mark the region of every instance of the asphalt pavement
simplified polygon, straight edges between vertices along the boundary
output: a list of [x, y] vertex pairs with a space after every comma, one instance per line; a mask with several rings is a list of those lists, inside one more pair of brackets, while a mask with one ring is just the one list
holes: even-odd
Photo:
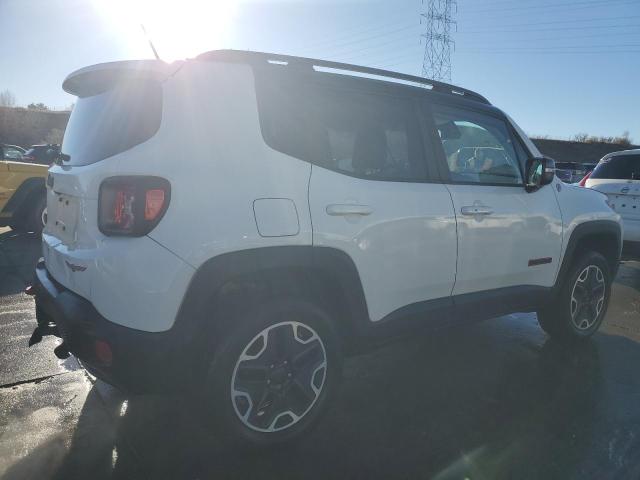
[[59, 340], [49, 337], [29, 349], [26, 344], [35, 325], [34, 300], [21, 292], [30, 279], [39, 253], [39, 240], [33, 235], [20, 235], [0, 229], [0, 479], [155, 479], [302, 478], [573, 479], [639, 479], [640, 471], [640, 263], [624, 261], [614, 285], [611, 304], [604, 325], [592, 341], [569, 349], [549, 340], [539, 328], [535, 314], [510, 315], [458, 329], [417, 336], [348, 360], [340, 394], [318, 428], [294, 446], [260, 453], [235, 450], [213, 432], [207, 430], [185, 395], [125, 397], [120, 392], [87, 374], [73, 357], [61, 362], [52, 353]]

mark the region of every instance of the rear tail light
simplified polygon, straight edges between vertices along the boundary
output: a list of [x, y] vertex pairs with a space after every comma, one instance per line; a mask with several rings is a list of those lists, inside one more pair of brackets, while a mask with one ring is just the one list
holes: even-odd
[[142, 236], [148, 234], [159, 222], [166, 211], [170, 200], [170, 185], [168, 181], [160, 177], [138, 176], [119, 176], [105, 179], [100, 186], [98, 225], [101, 232], [106, 235], [113, 236]]
[[580, 186], [585, 188], [586, 182], [589, 178], [591, 176], [592, 172], [590, 172], [586, 174], [578, 184]]

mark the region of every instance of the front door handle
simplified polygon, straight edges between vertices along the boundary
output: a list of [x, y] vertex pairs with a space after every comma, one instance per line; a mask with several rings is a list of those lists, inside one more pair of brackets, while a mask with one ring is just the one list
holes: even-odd
[[474, 205], [470, 206], [465, 206], [461, 207], [461, 211], [462, 215], [472, 216], [481, 215], [490, 215], [493, 213], [493, 209], [489, 207], [481, 205]]
[[347, 204], [331, 204], [326, 207], [326, 213], [331, 216], [343, 216], [354, 215], [365, 216], [369, 215], [373, 213], [373, 209], [367, 205]]

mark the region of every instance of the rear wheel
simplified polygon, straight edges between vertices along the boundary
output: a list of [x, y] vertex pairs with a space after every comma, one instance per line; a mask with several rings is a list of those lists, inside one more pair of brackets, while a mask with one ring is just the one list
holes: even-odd
[[31, 199], [19, 211], [14, 217], [10, 225], [13, 230], [19, 232], [33, 232], [39, 235], [42, 231], [46, 222], [46, 196], [44, 192], [33, 195]]
[[555, 301], [547, 308], [538, 312], [538, 319], [541, 326], [550, 336], [568, 339], [578, 339], [590, 337], [597, 331], [601, 324], [607, 309], [610, 293], [612, 280], [610, 274], [608, 263], [602, 255], [596, 252], [589, 252], [584, 254], [575, 262], [566, 276], [565, 281]]
[[43, 194], [39, 194], [28, 210], [26, 221], [27, 230], [40, 235], [45, 225], [46, 213], [46, 196]]
[[329, 317], [324, 311], [312, 304], [296, 300], [281, 300], [268, 303], [239, 316], [228, 324], [235, 325], [219, 349], [209, 368], [204, 398], [206, 411], [215, 425], [216, 431], [224, 433], [226, 437], [251, 447], [265, 447], [289, 441], [310, 430], [318, 421], [341, 377], [342, 359], [338, 340]]

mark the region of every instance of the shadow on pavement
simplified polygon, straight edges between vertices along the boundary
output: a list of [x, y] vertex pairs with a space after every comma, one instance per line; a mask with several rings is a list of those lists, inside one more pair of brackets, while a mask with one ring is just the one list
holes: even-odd
[[[232, 449], [206, 429], [189, 401], [182, 397], [134, 397], [125, 402], [116, 394], [105, 400], [116, 432], [109, 434], [109, 427], [93, 421], [90, 408], [82, 411], [70, 449], [57, 468], [54, 478], [279, 478], [398, 478], [594, 478], [637, 478], [640, 473], [640, 440], [632, 433], [638, 429], [638, 416], [624, 389], [631, 371], [616, 376], [622, 358], [633, 372], [640, 361], [640, 345], [619, 336], [598, 335], [594, 341], [568, 348], [538, 336], [539, 342], [511, 334], [508, 316], [483, 325], [397, 344], [369, 356], [352, 359], [347, 366], [343, 388], [336, 404], [315, 432], [295, 445], [258, 453]], [[98, 395], [99, 381], [89, 396]], [[609, 359], [603, 363], [604, 351]]]

